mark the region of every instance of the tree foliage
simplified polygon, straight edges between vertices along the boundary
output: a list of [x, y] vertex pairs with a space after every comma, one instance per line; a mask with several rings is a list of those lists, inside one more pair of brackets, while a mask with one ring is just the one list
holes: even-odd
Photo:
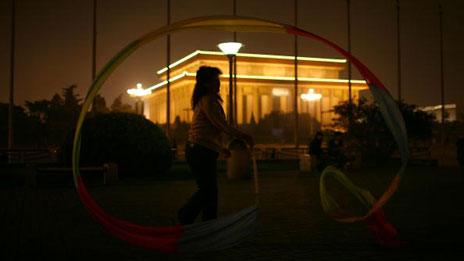
[[99, 94], [97, 94], [94, 99], [91, 111], [91, 114], [96, 114], [107, 113], [110, 111], [106, 104], [106, 101], [104, 97]]
[[[74, 128], [80, 113], [82, 105], [82, 99], [77, 92], [77, 85], [70, 85], [69, 87], [63, 88], [60, 94], [56, 93], [49, 99], [44, 99], [33, 101], [26, 101], [24, 107], [15, 105], [13, 118], [14, 134], [14, 145], [24, 147], [57, 147], [63, 144], [66, 134]], [[8, 127], [8, 104], [4, 103], [0, 103], [0, 133], [2, 138], [0, 141], [0, 146], [7, 147]], [[94, 116], [98, 114], [109, 113], [110, 111], [103, 96], [97, 94], [90, 112], [88, 116]], [[122, 93], [114, 101], [111, 107], [111, 111], [135, 113], [131, 105], [122, 102]]]
[[[381, 114], [379, 107], [374, 103], [368, 103], [365, 99], [361, 99], [358, 104], [352, 104], [352, 123], [349, 125], [349, 106], [348, 102], [342, 103], [334, 107], [334, 111], [338, 116], [335, 120], [334, 127], [346, 129], [348, 142], [352, 146], [349, 148], [361, 154], [364, 159], [383, 159], [390, 156], [392, 152], [397, 148], [394, 139]], [[406, 124], [408, 139], [411, 143], [421, 142], [432, 138], [435, 117], [431, 114], [418, 110], [417, 106], [400, 102], [398, 105]]]
[[[106, 114], [98, 114], [85, 120], [81, 135], [81, 165], [97, 166], [106, 163], [117, 163], [122, 177], [135, 176], [147, 176], [165, 173], [169, 169], [172, 160], [169, 141], [165, 135], [163, 130], [142, 116], [130, 113], [111, 112]], [[72, 148], [74, 131], [71, 131], [62, 147], [60, 158], [64, 164], [71, 164], [71, 152]]]
[[[19, 106], [14, 106], [13, 111], [13, 144], [17, 147], [27, 147], [31, 144], [35, 144], [39, 129], [39, 122], [32, 119], [28, 115], [23, 107]], [[8, 144], [8, 130], [9, 122], [8, 124], [9, 112], [9, 104], [5, 103], [0, 103], [0, 147], [5, 148]]]
[[112, 104], [111, 107], [111, 111], [114, 112], [121, 112], [134, 113], [135, 111], [130, 104], [123, 103], [122, 98], [123, 94], [119, 94], [115, 99]]
[[75, 91], [77, 87], [76, 85], [72, 85], [66, 88], [63, 88], [62, 95], [56, 94], [49, 100], [44, 99], [37, 101], [26, 101], [25, 105], [31, 120], [38, 123], [37, 136], [36, 134], [37, 142], [41, 146], [56, 146], [61, 144], [64, 140], [66, 134], [75, 125], [81, 109], [81, 104], [80, 106], [81, 99]]

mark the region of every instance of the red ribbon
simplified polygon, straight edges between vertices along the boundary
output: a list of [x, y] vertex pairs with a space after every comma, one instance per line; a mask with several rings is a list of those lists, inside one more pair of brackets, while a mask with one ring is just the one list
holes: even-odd
[[398, 233], [396, 228], [392, 224], [387, 221], [384, 211], [380, 209], [373, 213], [368, 217], [365, 220], [369, 230], [373, 235], [379, 244], [384, 247], [400, 247], [406, 245], [406, 241], [398, 240], [397, 237]]

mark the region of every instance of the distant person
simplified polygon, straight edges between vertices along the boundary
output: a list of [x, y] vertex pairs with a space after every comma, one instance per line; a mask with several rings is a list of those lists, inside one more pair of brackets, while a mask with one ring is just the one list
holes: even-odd
[[193, 93], [192, 98], [193, 119], [188, 134], [188, 140], [186, 146], [186, 159], [192, 173], [195, 178], [198, 189], [181, 208], [178, 212], [178, 219], [181, 224], [192, 224], [198, 215], [202, 212], [202, 220], [205, 221], [217, 218], [218, 200], [217, 175], [217, 160], [220, 153], [223, 153], [226, 158], [230, 156], [230, 152], [222, 146], [222, 134], [225, 133], [233, 137], [244, 140], [251, 148], [254, 144], [254, 140], [251, 136], [234, 127], [228, 125], [222, 106], [222, 100], [219, 94], [220, 90], [220, 81], [219, 77], [222, 72], [216, 67], [201, 66], [196, 74], [196, 82]]
[[174, 160], [178, 159], [177, 158], [178, 149], [177, 144], [175, 138], [174, 139], [173, 137], [171, 146], [172, 158]]
[[322, 132], [318, 131], [315, 135], [311, 141], [309, 145], [309, 151], [308, 151], [310, 155], [318, 157], [322, 155], [322, 144], [323, 136]]
[[322, 171], [323, 165], [323, 153], [322, 146], [323, 136], [322, 132], [318, 131], [315, 135], [313, 139], [311, 141], [308, 147], [309, 147], [308, 152], [309, 153], [311, 157], [311, 161], [312, 165], [314, 165], [318, 171]]
[[271, 150], [270, 159], [275, 160], [276, 158], [277, 153], [277, 149], [276, 148], [272, 148]]
[[335, 166], [340, 169], [344, 168], [347, 162], [347, 158], [344, 152], [343, 141], [341, 135], [341, 133], [337, 132], [336, 132], [333, 138], [329, 141], [328, 146], [328, 155], [329, 163]]

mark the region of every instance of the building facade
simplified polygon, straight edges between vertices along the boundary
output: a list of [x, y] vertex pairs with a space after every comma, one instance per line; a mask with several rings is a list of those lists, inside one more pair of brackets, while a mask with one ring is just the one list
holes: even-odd
[[[442, 105], [433, 105], [429, 106], [424, 106], [417, 108], [420, 110], [430, 113], [434, 115], [436, 120], [441, 123], [442, 121]], [[457, 108], [456, 104], [445, 104], [445, 110], [444, 108], [445, 114], [445, 122], [452, 122], [457, 120]]]
[[[294, 72], [294, 57], [292, 56], [239, 53], [237, 57], [237, 64], [236, 111], [235, 115], [237, 123], [243, 125], [258, 122], [273, 112], [284, 114], [294, 113], [294, 91], [295, 87]], [[340, 73], [348, 67], [345, 59], [332, 59], [305, 57], [298, 57], [298, 82], [297, 105], [299, 114], [306, 115], [318, 122], [318, 126], [323, 128], [331, 126], [334, 116], [333, 107], [339, 103], [348, 100], [348, 79], [340, 79]], [[223, 106], [227, 116], [229, 107], [229, 59], [220, 52], [197, 50], [170, 65], [170, 92], [171, 100], [170, 105], [171, 123], [178, 121], [189, 123], [192, 119], [191, 98], [195, 81], [195, 74], [198, 68], [204, 65], [217, 67], [222, 69], [220, 94], [224, 102]], [[156, 72], [162, 82], [148, 88], [152, 93], [144, 97], [144, 113], [146, 117], [155, 123], [166, 124], [166, 77], [167, 67]], [[364, 80], [352, 80], [352, 98], [355, 103], [359, 97], [359, 92], [368, 89]], [[312, 95], [320, 98], [308, 99]]]

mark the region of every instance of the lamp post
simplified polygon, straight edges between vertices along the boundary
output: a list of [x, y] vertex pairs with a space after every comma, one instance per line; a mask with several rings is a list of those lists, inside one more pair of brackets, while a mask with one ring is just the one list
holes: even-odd
[[234, 69], [235, 57], [239, 50], [242, 46], [242, 44], [237, 42], [226, 42], [218, 44], [218, 48], [228, 57], [229, 63], [229, 101], [228, 116], [229, 124], [233, 125], [235, 115], [233, 115], [234, 108], [233, 104], [234, 104], [233, 96], [234, 94], [234, 90], [236, 93], [236, 88], [234, 88], [234, 80], [233, 80], [236, 75], [236, 71]]
[[[322, 94], [314, 92], [314, 89], [309, 89], [307, 93], [305, 93], [301, 94], [301, 100], [311, 102], [318, 101], [322, 98]], [[313, 132], [313, 121], [311, 118], [310, 123], [310, 129], [311, 135]], [[316, 113], [314, 113], [314, 118], [316, 115]], [[315, 108], [314, 106], [314, 110], [315, 112]], [[321, 121], [322, 123], [322, 119], [321, 117]]]
[[[8, 116], [8, 148], [9, 150], [13, 149], [14, 143], [14, 138], [13, 134], [14, 128], [13, 122], [14, 112], [14, 100], [15, 78], [15, 65], [16, 57], [15, 59], [16, 49], [16, 2], [17, 1], [13, 0], [11, 4], [12, 5], [11, 14], [11, 41], [10, 70], [10, 84], [9, 93]], [[9, 152], [8, 160], [11, 164], [11, 154]]]
[[444, 81], [444, 49], [443, 42], [444, 38], [443, 33], [443, 11], [441, 3], [439, 6], [439, 22], [440, 44], [440, 83], [441, 105], [441, 141], [444, 151], [445, 139], [445, 102]]
[[142, 98], [144, 96], [151, 94], [151, 90], [145, 89], [144, 90], [141, 83], [137, 83], [136, 86], [136, 88], [128, 89], [127, 92], [131, 97], [135, 97], [136, 99], [135, 108], [136, 114], [144, 115], [143, 114], [144, 106]]

